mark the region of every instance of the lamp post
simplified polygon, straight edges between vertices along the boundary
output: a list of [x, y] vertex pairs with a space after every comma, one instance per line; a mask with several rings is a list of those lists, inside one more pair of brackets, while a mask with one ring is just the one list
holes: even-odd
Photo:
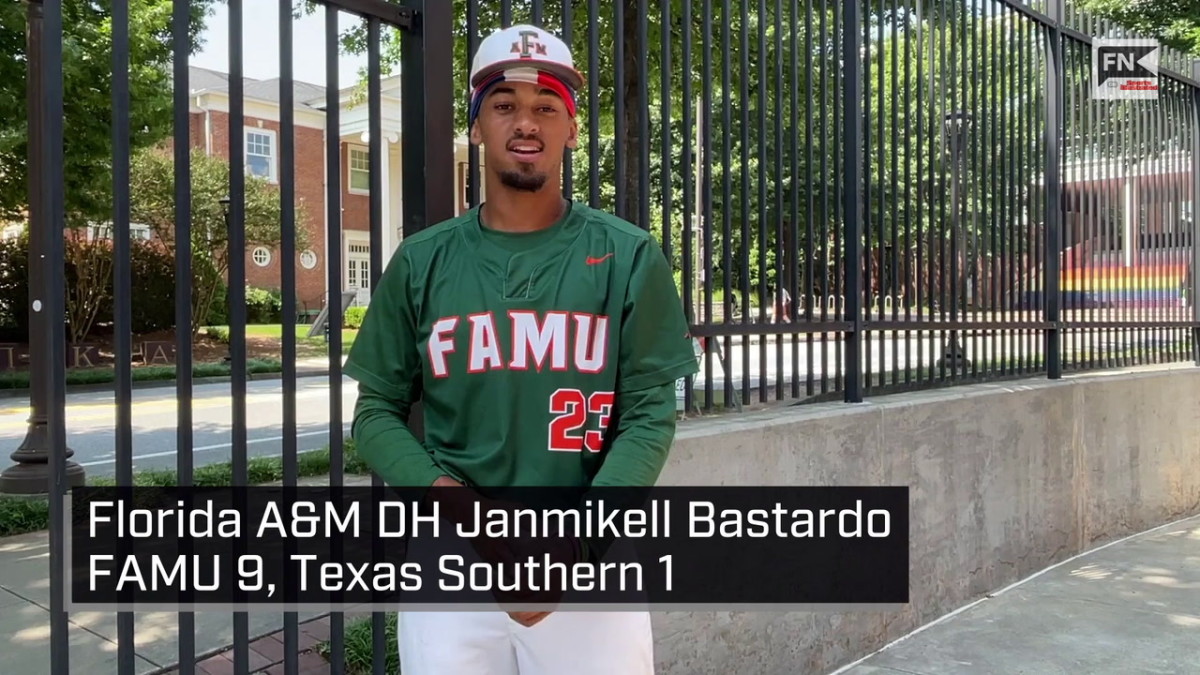
[[[960, 317], [959, 310], [962, 309], [965, 318], [968, 290], [966, 276], [967, 261], [971, 259], [970, 251], [963, 249], [966, 238], [962, 228], [962, 191], [960, 183], [963, 173], [961, 169], [964, 145], [973, 122], [973, 116], [969, 112], [961, 110], [944, 115], [944, 133], [949, 146], [951, 166], [952, 239], [954, 256], [956, 293], [951, 306], [951, 322], [957, 322]], [[959, 342], [957, 330], [951, 329], [949, 342], [944, 349], [941, 361], [943, 366], [964, 369], [970, 367], [970, 362], [966, 357]], [[963, 257], [963, 264], [959, 260], [960, 250]]]
[[[26, 437], [10, 458], [16, 463], [0, 474], [0, 493], [33, 495], [49, 493], [51, 484], [50, 447], [47, 413], [49, 391], [46, 383], [38, 375], [38, 368], [46, 358], [65, 358], [65, 354], [51, 354], [46, 347], [49, 342], [48, 330], [64, 330], [63, 317], [46, 317], [33, 309], [32, 300], [40, 293], [46, 274], [63, 273], [62, 270], [47, 270], [42, 242], [44, 229], [48, 227], [43, 200], [46, 187], [42, 182], [43, 159], [46, 155], [44, 128], [43, 83], [41, 76], [41, 58], [43, 23], [43, 5], [41, 0], [27, 0], [26, 58], [27, 68], [28, 152], [28, 209], [30, 227], [29, 250], [29, 310], [30, 405], [31, 409]], [[85, 476], [83, 468], [69, 458], [75, 453], [69, 448], [65, 448], [67, 487], [83, 486]]]

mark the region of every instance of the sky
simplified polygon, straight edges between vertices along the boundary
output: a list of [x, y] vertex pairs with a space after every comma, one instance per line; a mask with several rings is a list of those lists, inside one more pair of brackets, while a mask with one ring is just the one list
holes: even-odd
[[[279, 58], [278, 3], [265, 0], [250, 0], [243, 3], [243, 68], [245, 76], [256, 79], [269, 79], [279, 76]], [[319, 12], [293, 21], [293, 74], [295, 79], [323, 86], [325, 82], [324, 11]], [[228, 6], [224, 3], [215, 3], [215, 13], [208, 18], [206, 29], [201, 37], [201, 50], [191, 58], [191, 65], [224, 72], [229, 71]], [[339, 56], [339, 86], [344, 87], [357, 82], [357, 70], [367, 64], [365, 56], [348, 56], [343, 54]], [[339, 24], [342, 29], [351, 27], [358, 21], [357, 17], [341, 13]]]

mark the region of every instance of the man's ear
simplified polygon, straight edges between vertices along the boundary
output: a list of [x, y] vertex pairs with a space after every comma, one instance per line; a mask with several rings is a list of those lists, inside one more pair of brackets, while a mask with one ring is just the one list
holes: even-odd
[[477, 146], [482, 144], [482, 135], [479, 128], [478, 119], [472, 124], [469, 136], [470, 143]]
[[577, 149], [579, 138], [579, 132], [577, 120], [572, 119], [569, 135], [567, 141], [567, 147], [571, 149]]

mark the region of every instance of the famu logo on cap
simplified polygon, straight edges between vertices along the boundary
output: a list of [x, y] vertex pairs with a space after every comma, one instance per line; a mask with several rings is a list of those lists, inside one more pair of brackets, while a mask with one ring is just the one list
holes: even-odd
[[567, 44], [551, 32], [532, 25], [520, 24], [496, 31], [483, 39], [480, 43], [473, 58], [469, 84], [469, 88], [473, 90], [498, 73], [511, 68], [531, 68], [549, 73], [560, 79], [569, 89], [578, 90], [584, 85], [584, 77], [575, 67], [571, 50]]

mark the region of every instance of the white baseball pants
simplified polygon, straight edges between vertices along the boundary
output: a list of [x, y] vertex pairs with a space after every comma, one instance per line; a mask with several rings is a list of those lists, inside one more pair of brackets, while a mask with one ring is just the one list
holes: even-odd
[[654, 673], [653, 644], [650, 614], [646, 612], [555, 612], [530, 628], [513, 621], [504, 611], [481, 611], [419, 612], [399, 612], [398, 637], [400, 662], [402, 675], [650, 675]]

